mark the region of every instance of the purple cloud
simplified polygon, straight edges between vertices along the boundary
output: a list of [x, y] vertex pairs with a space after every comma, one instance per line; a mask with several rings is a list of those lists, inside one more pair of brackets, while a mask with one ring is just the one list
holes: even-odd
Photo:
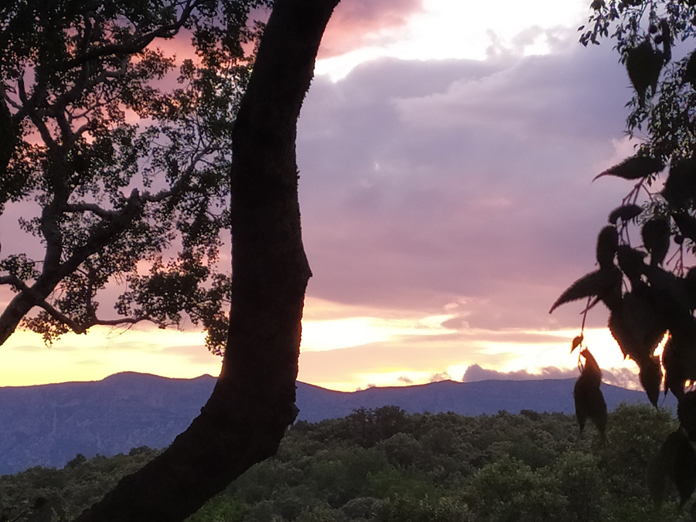
[[[502, 372], [490, 369], [483, 368], [477, 364], [473, 364], [467, 368], [462, 378], [462, 382], [475, 382], [487, 380], [527, 380], [550, 379], [576, 379], [579, 375], [579, 371], [575, 369], [570, 370], [553, 367], [542, 368], [540, 373], [531, 373], [525, 370], [521, 370], [508, 372]], [[637, 373], [626, 368], [613, 368], [608, 370], [604, 369], [602, 372], [602, 381], [607, 384], [630, 389], [642, 390]]]
[[[578, 310], [568, 307], [548, 316], [551, 303], [574, 280], [594, 268], [593, 242], [608, 213], [630, 188], [616, 180], [591, 183], [593, 175], [615, 162], [624, 123], [624, 104], [629, 95], [627, 78], [608, 45], [588, 50], [575, 43], [553, 55], [483, 61], [415, 62], [384, 60], [363, 64], [338, 83], [317, 77], [306, 101], [300, 121], [298, 144], [303, 222], [307, 251], [315, 276], [310, 283], [309, 294], [338, 302], [435, 311], [459, 297], [472, 304], [465, 319], [470, 326], [485, 328], [542, 328], [578, 325]], [[599, 325], [605, 320], [600, 313], [594, 321]]]

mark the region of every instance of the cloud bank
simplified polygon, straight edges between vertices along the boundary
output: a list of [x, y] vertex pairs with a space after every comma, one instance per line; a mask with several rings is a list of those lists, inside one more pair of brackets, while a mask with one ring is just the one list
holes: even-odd
[[553, 328], [578, 325], [577, 310], [560, 310], [549, 317], [549, 306], [570, 283], [593, 268], [595, 235], [629, 187], [615, 179], [590, 183], [593, 176], [631, 151], [622, 140], [627, 79], [608, 46], [592, 50], [569, 44], [555, 54], [506, 60], [421, 62], [387, 59], [363, 64], [338, 83], [317, 77], [308, 95], [300, 121], [298, 143], [301, 200], [306, 247], [314, 274], [309, 290], [311, 296], [342, 303], [437, 312], [457, 302], [462, 324], [479, 328]]

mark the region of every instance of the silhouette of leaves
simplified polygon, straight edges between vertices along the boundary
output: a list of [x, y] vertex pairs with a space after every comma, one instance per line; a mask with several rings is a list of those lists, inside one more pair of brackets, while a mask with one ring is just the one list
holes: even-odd
[[644, 104], [648, 87], [651, 89], [651, 96], [656, 93], [658, 80], [664, 63], [664, 55], [662, 51], [655, 50], [649, 40], [645, 38], [637, 47], [629, 48], [626, 52], [626, 68], [630, 79], [638, 95], [640, 105]]
[[684, 386], [687, 381], [696, 380], [696, 319], [692, 317], [681, 321], [677, 328], [670, 328], [670, 335], [663, 352], [662, 361], [665, 372], [665, 389], [671, 391], [680, 401], [684, 395]]
[[641, 276], [646, 272], [647, 266], [644, 262], [645, 253], [636, 250], [627, 245], [621, 245], [617, 247], [617, 260], [620, 268], [629, 279], [634, 287], [641, 280]]
[[676, 448], [674, 467], [674, 481], [680, 496], [680, 508], [682, 508], [689, 499], [696, 488], [696, 452], [692, 446], [688, 438], [684, 437], [678, 444]]
[[625, 222], [629, 221], [635, 218], [641, 214], [643, 209], [639, 206], [634, 204], [630, 204], [621, 206], [613, 210], [610, 214], [608, 220], [612, 225], [616, 225], [619, 219]]
[[651, 265], [655, 266], [663, 262], [669, 249], [671, 229], [667, 219], [658, 217], [647, 221], [643, 226], [641, 232], [645, 248], [647, 249], [651, 256]]
[[647, 277], [655, 303], [659, 304], [662, 311], [669, 320], [669, 329], [673, 332], [680, 329], [685, 326], [690, 327], [690, 322], [689, 318], [693, 309], [693, 300], [689, 294], [688, 286], [685, 279], [675, 276], [674, 274], [656, 266], [646, 267], [645, 274]]
[[672, 52], [671, 50], [673, 42], [671, 31], [669, 24], [665, 18], [660, 21], [660, 29], [661, 33], [655, 38], [655, 43], [662, 43], [662, 49], [664, 64], [670, 61], [672, 56]]
[[691, 391], [687, 393], [679, 400], [677, 414], [682, 427], [690, 439], [696, 441], [696, 392]]
[[550, 309], [550, 313], [563, 304], [587, 297], [591, 296], [595, 296], [604, 301], [610, 308], [621, 299], [621, 285], [622, 275], [620, 270], [616, 267], [603, 269], [590, 273], [579, 279], [563, 292]]
[[685, 213], [677, 213], [672, 216], [680, 231], [683, 236], [689, 239], [694, 242], [696, 242], [696, 218]]
[[692, 158], [686, 158], [673, 161], [670, 167], [668, 177], [661, 193], [664, 198], [672, 205], [678, 208], [686, 206], [688, 202], [696, 197], [696, 159]]
[[694, 84], [696, 79], [696, 50], [689, 55], [684, 72], [682, 77], [683, 83], [689, 83]]
[[696, 307], [696, 267], [693, 267], [688, 271], [686, 275], [683, 279], [683, 287], [689, 301], [688, 310], [693, 311]]
[[581, 433], [588, 419], [593, 422], [603, 437], [605, 432], [607, 420], [607, 408], [605, 400], [600, 389], [601, 381], [601, 371], [594, 357], [588, 349], [581, 350], [581, 356], [585, 358], [585, 363], [582, 369], [581, 374], [576, 383], [574, 389], [574, 396], [576, 416]]
[[600, 177], [609, 175], [618, 177], [629, 180], [635, 180], [645, 178], [651, 175], [659, 172], [664, 169], [664, 163], [659, 159], [641, 155], [636, 155], [625, 159], [620, 163], [604, 171], [595, 177], [595, 180]]
[[618, 245], [618, 233], [615, 226], [607, 226], [602, 229], [598, 235], [596, 251], [596, 258], [601, 268], [608, 268], [612, 267], [614, 258]]
[[659, 358], [654, 356], [651, 356], [640, 361], [639, 362], [639, 379], [651, 403], [657, 408], [660, 394], [660, 388], [662, 380], [662, 371]]
[[665, 481], [666, 477], [674, 475], [675, 464], [678, 448], [685, 442], [686, 437], [682, 430], [677, 430], [668, 436], [662, 446], [658, 454], [649, 464], [647, 474], [647, 485], [651, 496], [656, 505], [660, 505], [664, 499], [665, 493]]
[[629, 357], [637, 363], [641, 370], [641, 382], [652, 403], [656, 406], [662, 375], [658, 361], [652, 355], [667, 331], [667, 324], [654, 302], [651, 290], [646, 284], [635, 286], [633, 291], [625, 294], [618, 307], [614, 308], [611, 312], [608, 325], [612, 335], [620, 346], [624, 357]]
[[573, 340], [571, 346], [571, 353], [583, 342], [584, 338], [583, 334], [576, 336]]
[[[696, 135], [692, 109], [696, 92], [696, 52], [693, 48], [696, 33], [695, 0], [670, 0], [593, 1], [590, 30], [585, 30], [580, 39], [584, 46], [603, 37], [611, 38], [621, 56], [636, 95], [628, 103], [627, 133], [632, 138], [641, 136], [635, 154], [596, 176], [614, 176], [635, 182], [621, 204], [608, 215], [609, 224], [618, 228], [618, 244], [614, 243], [613, 233], [605, 227], [599, 235], [596, 254], [600, 269], [576, 281], [557, 301], [556, 306], [587, 294], [604, 301], [610, 310], [609, 328], [624, 354], [638, 364], [640, 381], [653, 405], [658, 405], [664, 374], [664, 390], [672, 392], [679, 401], [680, 430], [669, 437], [650, 469], [648, 480], [651, 494], [658, 504], [663, 499], [665, 477], [669, 476], [677, 483], [682, 507], [696, 489], [696, 419], [696, 378], [696, 266], [684, 273], [696, 250]], [[589, 416], [580, 399], [596, 392], [580, 378], [575, 393], [581, 427]], [[617, 267], [622, 274], [617, 289], [601, 285], [601, 273]], [[643, 246], [632, 244], [633, 228], [628, 224], [639, 225]], [[666, 67], [676, 44], [684, 57]], [[667, 338], [661, 358], [655, 355], [655, 350]], [[669, 170], [663, 174], [664, 185], [660, 188], [658, 177], [668, 165]], [[696, 501], [691, 508], [692, 517], [696, 521]], [[670, 251], [672, 238], [678, 247]], [[583, 327], [587, 316], [587, 308], [583, 316]]]

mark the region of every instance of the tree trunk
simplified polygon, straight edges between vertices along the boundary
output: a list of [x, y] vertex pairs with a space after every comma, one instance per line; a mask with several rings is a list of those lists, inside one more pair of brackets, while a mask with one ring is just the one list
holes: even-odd
[[302, 101], [311, 81], [316, 55], [323, 31], [338, 0], [276, 0], [261, 43], [253, 73], [239, 111], [234, 131], [231, 194], [233, 288], [229, 336], [221, 374], [210, 398], [201, 413], [164, 453], [136, 473], [124, 478], [112, 492], [77, 518], [78, 522], [159, 522], [182, 521], [252, 465], [274, 454], [287, 427], [296, 418], [295, 391], [304, 293], [310, 272], [301, 240], [295, 149], [296, 125]]

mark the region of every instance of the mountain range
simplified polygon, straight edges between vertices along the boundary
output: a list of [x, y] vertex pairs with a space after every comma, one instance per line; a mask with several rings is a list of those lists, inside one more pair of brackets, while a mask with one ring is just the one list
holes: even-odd
[[[173, 379], [152, 375], [127, 372], [113, 375], [100, 381], [63, 383], [23, 387], [0, 387], [0, 475], [15, 473], [34, 466], [62, 467], [79, 453], [89, 457], [99, 454], [106, 456], [127, 452], [134, 447], [164, 448], [189, 425], [211, 393], [216, 379], [207, 375], [192, 379]], [[513, 381], [494, 380], [466, 383], [447, 381], [404, 387], [370, 388], [354, 392], [338, 392], [299, 382], [297, 392], [298, 420], [313, 422], [346, 416], [356, 409], [395, 405], [410, 413], [430, 413], [451, 412], [471, 416], [497, 413], [502, 410], [515, 414], [523, 410], [572, 414], [574, 410], [573, 397], [574, 379]], [[644, 393], [604, 384], [602, 388], [608, 406], [611, 411], [620, 403], [648, 403]]]

